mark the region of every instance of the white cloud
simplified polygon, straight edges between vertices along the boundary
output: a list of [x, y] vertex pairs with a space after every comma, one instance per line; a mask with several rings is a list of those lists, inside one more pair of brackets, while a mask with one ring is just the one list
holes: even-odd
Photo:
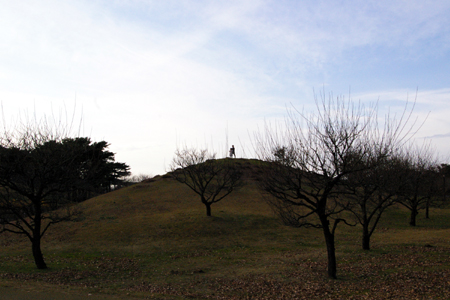
[[[48, 113], [52, 107], [57, 110], [65, 104], [70, 108], [75, 99], [78, 107], [83, 107], [85, 133], [110, 142], [119, 159], [130, 163], [137, 173], [153, 167], [161, 173], [161, 166], [170, 159], [176, 144], [181, 141], [203, 144], [215, 139], [225, 149], [225, 133], [227, 126], [230, 142], [248, 144], [248, 133], [267, 117], [279, 117], [285, 113], [285, 105], [291, 103], [301, 108], [312, 101], [312, 90], [338, 78], [329, 74], [342, 74], [333, 68], [344, 60], [356, 65], [364, 64], [348, 54], [361, 48], [368, 49], [391, 49], [395, 59], [418, 60], [422, 56], [447, 55], [450, 47], [448, 14], [450, 7], [449, 1], [436, 1], [431, 6], [418, 1], [365, 2], [353, 1], [233, 1], [221, 2], [199, 1], [26, 1], [4, 2], [0, 15], [0, 99], [9, 114], [26, 108]], [[432, 111], [421, 136], [445, 134], [449, 125], [446, 118], [449, 89], [418, 91], [417, 114], [421, 117]], [[354, 98], [377, 100], [392, 108], [401, 108], [408, 93], [412, 100], [415, 92], [400, 86], [386, 92], [375, 85], [371, 91], [358, 91]], [[350, 80], [358, 80], [361, 75], [356, 73]], [[427, 47], [429, 42], [438, 47]]]

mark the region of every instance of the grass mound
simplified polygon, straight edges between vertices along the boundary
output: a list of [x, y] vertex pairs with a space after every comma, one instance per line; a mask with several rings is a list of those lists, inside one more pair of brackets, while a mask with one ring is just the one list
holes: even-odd
[[261, 197], [254, 180], [258, 175], [257, 162], [248, 160], [235, 160], [245, 170], [246, 186], [212, 206], [212, 217], [206, 217], [205, 209], [198, 196], [187, 187], [166, 176], [159, 176], [136, 185], [88, 200], [79, 206], [84, 212], [78, 221], [55, 225], [43, 239], [43, 253], [49, 266], [49, 270], [36, 270], [33, 263], [29, 242], [22, 237], [8, 234], [0, 235], [0, 290], [6, 286], [18, 287], [25, 285], [37, 290], [87, 291], [92, 294], [115, 295], [120, 298], [165, 299], [435, 299], [446, 299], [450, 291], [450, 262], [449, 258], [450, 242], [449, 209], [433, 209], [429, 220], [419, 218], [419, 227], [413, 228], [408, 227], [408, 212], [399, 207], [392, 209], [382, 220], [374, 236], [371, 251], [360, 251], [360, 228], [340, 226], [336, 238], [339, 280], [329, 280], [326, 276], [326, 250], [320, 230], [287, 227], [280, 224]]

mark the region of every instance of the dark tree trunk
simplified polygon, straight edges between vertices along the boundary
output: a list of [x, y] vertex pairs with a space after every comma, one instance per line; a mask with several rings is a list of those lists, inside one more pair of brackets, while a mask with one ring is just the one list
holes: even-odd
[[37, 269], [45, 269], [48, 267], [47, 266], [44, 260], [43, 255], [41, 251], [41, 243], [40, 238], [34, 238], [32, 242], [32, 249], [33, 255]]
[[32, 243], [32, 251], [35, 262], [36, 265], [38, 269], [46, 269], [47, 267], [46, 263], [45, 263], [41, 249], [41, 228], [42, 218], [41, 201], [39, 200], [33, 200], [35, 212], [34, 221], [35, 225], [33, 231], [33, 236], [31, 241]]
[[329, 232], [329, 228], [327, 233], [324, 232], [325, 237], [327, 246], [328, 266], [328, 277], [332, 279], [336, 279], [337, 277], [336, 272], [337, 274], [337, 266], [335, 252], [335, 246], [334, 235]]
[[328, 269], [328, 277], [332, 279], [337, 279], [337, 267], [335, 251], [335, 244], [334, 235], [330, 230], [329, 226], [329, 222], [326, 217], [320, 217], [327, 248], [328, 264], [327, 271]]
[[205, 203], [206, 209], [206, 214], [208, 217], [211, 216], [211, 204], [209, 203]]
[[370, 250], [370, 236], [368, 226], [368, 224], [363, 224], [363, 228], [362, 243], [362, 249], [365, 250]]
[[414, 206], [411, 210], [410, 221], [410, 226], [416, 226], [416, 217], [418, 214], [417, 208], [415, 207]]
[[426, 219], [429, 219], [429, 211], [430, 203], [430, 199], [428, 199], [426, 203], [426, 208], [425, 215]]

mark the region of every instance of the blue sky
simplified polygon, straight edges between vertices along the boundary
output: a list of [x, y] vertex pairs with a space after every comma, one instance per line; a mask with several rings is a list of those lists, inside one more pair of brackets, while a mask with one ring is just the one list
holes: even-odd
[[281, 1], [169, 1], [112, 1], [0, 0], [0, 99], [6, 124], [10, 124], [21, 115], [74, 115], [82, 121], [82, 135], [109, 142], [117, 160], [128, 163], [134, 173], [161, 174], [166, 172], [177, 146], [185, 144], [200, 148], [207, 146], [223, 156], [231, 144], [235, 144], [238, 157], [252, 157], [252, 132], [263, 126], [265, 121], [283, 118], [289, 105], [306, 110], [314, 109], [314, 93], [323, 90], [334, 95], [350, 95], [353, 100], [367, 102], [379, 101], [380, 111], [400, 112], [406, 100], [417, 101], [414, 114], [421, 120], [428, 118], [416, 136], [417, 140], [430, 139], [436, 150], [446, 159], [450, 153], [450, 1]]

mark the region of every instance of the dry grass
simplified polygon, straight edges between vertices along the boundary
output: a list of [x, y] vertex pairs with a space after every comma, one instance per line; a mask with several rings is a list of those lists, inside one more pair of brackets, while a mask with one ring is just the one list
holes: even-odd
[[[432, 220], [419, 219], [419, 228], [408, 227], [408, 213], [401, 208], [393, 209], [382, 221], [374, 237], [371, 251], [360, 251], [360, 229], [341, 226], [336, 238], [338, 262], [338, 280], [329, 280], [326, 276], [326, 252], [320, 230], [291, 228], [281, 225], [272, 215], [270, 208], [262, 201], [254, 183], [250, 183], [237, 193], [212, 206], [213, 217], [208, 218], [204, 207], [197, 196], [186, 187], [168, 178], [158, 177], [155, 181], [143, 183], [86, 201], [82, 206], [84, 213], [79, 221], [56, 225], [44, 238], [43, 251], [50, 269], [42, 271], [34, 269], [29, 243], [20, 237], [9, 235], [0, 235], [0, 281], [13, 285], [40, 285], [45, 288], [87, 290], [91, 293], [113, 294], [121, 297], [159, 299], [420, 299], [446, 299], [450, 291], [450, 262], [449, 258], [450, 242], [449, 209], [432, 209]], [[247, 170], [247, 179], [251, 179], [253, 164], [240, 161]]]

